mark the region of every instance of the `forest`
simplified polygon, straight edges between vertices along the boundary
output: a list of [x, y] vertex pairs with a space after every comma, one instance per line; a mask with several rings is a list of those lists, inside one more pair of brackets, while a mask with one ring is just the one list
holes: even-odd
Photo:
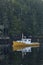
[[[12, 37], [11, 38], [15, 40], [16, 38], [16, 40], [21, 38], [21, 34], [23, 33], [24, 35], [28, 37], [29, 36], [34, 36], [32, 37], [39, 36], [43, 36], [43, 0], [0, 0], [0, 26], [3, 25], [4, 25], [5, 28], [3, 32], [3, 35], [6, 35], [7, 38], [8, 35]], [[42, 48], [41, 49], [41, 44], [39, 49], [37, 48], [32, 48], [32, 52], [30, 53], [26, 53], [26, 56], [25, 54], [23, 59], [22, 54], [22, 52], [15, 52], [11, 51], [11, 47], [10, 50], [8, 46], [8, 49], [2, 47], [2, 51], [0, 47], [0, 51], [3, 53], [0, 53], [1, 54], [5, 56], [5, 57], [2, 62], [0, 59], [0, 64], [3, 65], [3, 64], [6, 65], [15, 65], [13, 64], [18, 65], [33, 65], [31, 64], [36, 65], [43, 65], [43, 59], [42, 60], [41, 62], [40, 59], [41, 58], [43, 58], [43, 50], [43, 46], [42, 44]], [[0, 44], [4, 44], [5, 46], [6, 43], [11, 44], [12, 39], [11, 41], [9, 40], [10, 41], [9, 43], [7, 39], [7, 41], [3, 40], [5, 41], [2, 40], [4, 39], [0, 40]], [[43, 44], [43, 42], [43, 37], [41, 41], [39, 38], [39, 42]]]
[[41, 35], [42, 37], [43, 33], [43, 0], [0, 0], [0, 25], [4, 25], [7, 30], [8, 28], [8, 32], [12, 37], [12, 38], [16, 37], [20, 37], [22, 33], [27, 36], [31, 36], [29, 35], [34, 36], [40, 36]]

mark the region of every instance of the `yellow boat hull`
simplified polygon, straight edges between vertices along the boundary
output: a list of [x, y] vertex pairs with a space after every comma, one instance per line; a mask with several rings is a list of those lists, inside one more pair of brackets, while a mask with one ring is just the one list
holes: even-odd
[[27, 44], [20, 42], [13, 41], [13, 46], [12, 44], [13, 51], [15, 51], [28, 47], [39, 47], [41, 45], [39, 43], [35, 43]]

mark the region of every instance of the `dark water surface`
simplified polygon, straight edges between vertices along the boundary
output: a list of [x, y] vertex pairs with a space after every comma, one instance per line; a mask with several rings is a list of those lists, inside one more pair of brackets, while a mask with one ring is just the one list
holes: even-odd
[[[14, 51], [16, 52], [11, 51], [11, 46], [5, 47], [1, 47], [0, 50], [0, 65], [43, 65], [43, 38], [41, 42], [40, 40], [40, 47], [38, 48], [32, 48], [32, 52], [27, 52], [29, 53], [24, 54], [24, 56], [22, 56], [22, 52], [18, 52]], [[2, 44], [1, 42], [0, 44]], [[5, 44], [4, 42], [3, 44]]]
[[26, 55], [25, 53], [23, 58], [22, 56], [22, 52], [13, 52], [13, 64], [18, 65], [37, 65], [38, 61], [37, 58], [38, 60], [38, 50], [37, 52], [38, 48], [32, 48], [32, 52], [27, 52]]

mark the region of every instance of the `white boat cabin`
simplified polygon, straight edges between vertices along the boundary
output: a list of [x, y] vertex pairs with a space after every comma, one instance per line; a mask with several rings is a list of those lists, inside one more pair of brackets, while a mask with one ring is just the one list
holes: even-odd
[[[31, 44], [31, 39], [27, 39], [29, 38], [25, 39], [22, 39], [18, 41], [17, 39], [17, 42], [21, 42], [27, 44]], [[17, 51], [27, 52], [31, 52], [31, 47], [27, 47], [25, 48]]]
[[31, 39], [20, 39], [22, 40], [17, 40], [17, 42], [21, 42], [26, 43], [28, 44], [31, 43]]

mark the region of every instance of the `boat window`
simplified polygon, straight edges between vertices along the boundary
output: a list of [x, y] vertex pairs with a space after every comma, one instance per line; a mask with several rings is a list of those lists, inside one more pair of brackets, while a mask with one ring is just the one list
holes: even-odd
[[27, 40], [30, 41], [32, 40]]

